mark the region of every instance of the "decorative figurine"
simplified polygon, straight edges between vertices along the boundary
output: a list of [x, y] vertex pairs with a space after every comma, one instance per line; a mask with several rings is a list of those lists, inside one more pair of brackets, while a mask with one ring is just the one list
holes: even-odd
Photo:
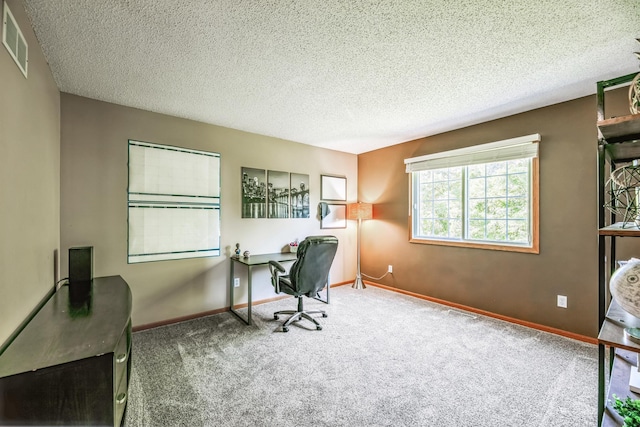
[[248, 258], [250, 257], [250, 253], [247, 249], [246, 251], [244, 251], [243, 256], [244, 258]]
[[236, 258], [240, 258], [241, 251], [240, 248], [240, 244], [238, 243], [236, 243], [235, 248], [236, 246], [234, 257]]

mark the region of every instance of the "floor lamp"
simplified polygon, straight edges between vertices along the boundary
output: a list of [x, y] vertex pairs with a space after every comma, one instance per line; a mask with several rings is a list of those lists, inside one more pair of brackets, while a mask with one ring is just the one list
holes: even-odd
[[362, 280], [360, 266], [361, 224], [361, 220], [372, 219], [372, 204], [359, 202], [357, 203], [352, 203], [347, 205], [347, 215], [348, 219], [356, 220], [358, 221], [357, 230], [357, 273], [356, 278], [351, 288], [362, 289], [366, 288]]

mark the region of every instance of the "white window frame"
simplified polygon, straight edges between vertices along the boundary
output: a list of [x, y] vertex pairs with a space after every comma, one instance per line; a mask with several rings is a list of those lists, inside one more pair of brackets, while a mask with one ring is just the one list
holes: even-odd
[[[409, 176], [410, 199], [409, 214], [410, 242], [415, 243], [465, 247], [531, 253], [539, 253], [539, 172], [538, 149], [540, 134], [534, 134], [521, 137], [432, 154], [413, 158], [405, 159], [406, 171]], [[529, 241], [525, 243], [502, 241], [480, 240], [469, 237], [468, 231], [469, 223], [467, 218], [469, 201], [467, 185], [468, 179], [465, 175], [468, 166], [507, 161], [516, 159], [530, 159], [529, 165], [529, 195], [528, 199], [529, 219]], [[455, 167], [462, 167], [461, 180], [462, 191], [461, 200], [462, 206], [461, 229], [461, 235], [453, 237], [443, 237], [423, 236], [418, 233], [418, 202], [419, 198], [418, 180], [420, 171], [445, 169]]]
[[[13, 14], [5, 1], [3, 4], [3, 19], [2, 42], [5, 47], [25, 78], [28, 78], [28, 45], [24, 36]], [[16, 29], [15, 39], [11, 44], [8, 33], [9, 23]]]

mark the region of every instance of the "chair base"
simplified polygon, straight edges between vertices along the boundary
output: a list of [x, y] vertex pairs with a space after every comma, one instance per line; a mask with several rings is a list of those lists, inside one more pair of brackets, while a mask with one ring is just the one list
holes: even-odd
[[311, 314], [320, 314], [326, 318], [327, 316], [326, 312], [322, 310], [306, 310], [302, 311], [290, 310], [282, 310], [274, 313], [274, 319], [277, 320], [279, 319], [279, 315], [291, 315], [291, 317], [284, 322], [282, 326], [283, 332], [288, 332], [290, 324], [300, 320], [303, 318], [308, 320], [312, 322], [316, 325], [316, 330], [322, 330], [322, 327], [319, 323], [315, 318], [311, 317]]

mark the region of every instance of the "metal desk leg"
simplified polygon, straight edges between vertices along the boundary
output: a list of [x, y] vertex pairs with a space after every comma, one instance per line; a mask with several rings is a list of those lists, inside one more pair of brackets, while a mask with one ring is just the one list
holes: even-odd
[[247, 311], [247, 324], [251, 326], [252, 318], [252, 267], [250, 264], [248, 267], [248, 291], [247, 296], [248, 300]]
[[235, 264], [233, 259], [231, 259], [230, 274], [230, 311], [243, 321], [249, 325], [251, 324], [251, 277], [250, 266], [249, 269], [249, 286], [248, 290], [249, 294], [248, 299], [249, 297], [249, 306], [248, 317], [247, 319], [243, 318], [239, 312], [234, 309], [234, 264]]

